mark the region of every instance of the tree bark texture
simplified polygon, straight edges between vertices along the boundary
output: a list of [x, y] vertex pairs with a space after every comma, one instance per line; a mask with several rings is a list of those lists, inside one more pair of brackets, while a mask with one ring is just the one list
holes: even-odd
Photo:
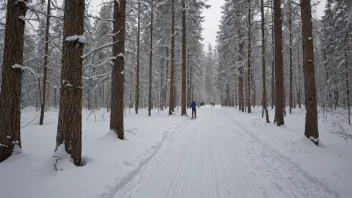
[[246, 98], [247, 100], [247, 112], [250, 113], [251, 113], [251, 79], [252, 81], [251, 74], [252, 70], [251, 65], [251, 51], [252, 53], [251, 46], [251, 9], [250, 0], [248, 0], [248, 36], [248, 40], [247, 57], [248, 55], [247, 62], [247, 90], [246, 88], [247, 94]]
[[294, 98], [293, 91], [293, 68], [292, 51], [292, 17], [291, 2], [289, 2], [289, 42], [290, 42], [289, 46], [290, 66], [290, 88], [289, 99], [289, 103], [290, 107], [289, 108], [290, 114], [292, 114], [293, 102], [293, 96]]
[[348, 117], [348, 122], [351, 126], [351, 110], [350, 97], [349, 80], [349, 76], [348, 59], [348, 31], [346, 31], [345, 46], [345, 74], [346, 92], [347, 105]]
[[48, 51], [49, 41], [49, 36], [50, 18], [51, 0], [48, 0], [47, 5], [46, 28], [45, 33], [45, 42], [44, 57], [43, 76], [43, 91], [41, 105], [40, 120], [39, 124], [43, 126], [44, 118], [45, 107], [46, 97], [47, 77], [47, 69], [49, 50]]
[[314, 56], [313, 45], [312, 26], [311, 7], [310, 0], [301, 0], [301, 11], [302, 31], [303, 45], [304, 75], [306, 106], [306, 115], [305, 132], [305, 136], [311, 140], [316, 144], [318, 144], [319, 140], [318, 124], [317, 111], [317, 105], [316, 90], [315, 79]]
[[187, 101], [186, 94], [187, 96], [186, 89], [187, 89], [186, 85], [187, 73], [186, 74], [187, 68], [187, 55], [186, 36], [186, 12], [185, 3], [183, 0], [182, 22], [182, 89], [181, 108], [181, 115], [187, 115], [186, 108], [186, 99]]
[[175, 76], [175, 54], [175, 16], [175, 11], [174, 0], [172, 0], [172, 9], [171, 13], [172, 13], [171, 32], [171, 65], [170, 84], [170, 88], [169, 107], [169, 115], [173, 114], [174, 110], [175, 98], [175, 88], [174, 84]]
[[275, 44], [275, 79], [276, 91], [276, 95], [275, 106], [276, 104], [275, 113], [275, 117], [274, 122], [279, 126], [284, 125], [284, 83], [283, 62], [283, 57], [282, 34], [281, 13], [281, 1], [279, 0], [274, 0], [274, 22]]
[[140, 29], [141, 11], [141, 4], [139, 1], [138, 6], [138, 19], [137, 36], [137, 58], [136, 75], [136, 82], [135, 99], [135, 111], [137, 115], [138, 113], [139, 108], [140, 92]]
[[262, 45], [262, 79], [263, 84], [262, 97], [263, 114], [265, 114], [266, 119], [266, 123], [270, 123], [269, 116], [267, 108], [267, 101], [266, 82], [266, 60], [265, 58], [266, 54], [265, 35], [265, 21], [264, 14], [265, 16], [264, 9], [264, 0], [261, 0], [261, 27]]
[[20, 110], [21, 104], [21, 76], [22, 72], [20, 68], [11, 68], [16, 64], [22, 67], [23, 61], [24, 34], [25, 22], [21, 18], [26, 16], [26, 1], [8, 0], [7, 3], [7, 7], [5, 32], [4, 49], [2, 69], [2, 80], [0, 98], [0, 162], [2, 162], [10, 157], [13, 153], [17, 146], [21, 148], [20, 123], [21, 114]]
[[115, 35], [113, 39], [114, 43], [118, 41], [113, 47], [113, 56], [116, 57], [113, 67], [112, 71], [111, 98], [111, 106], [110, 129], [116, 133], [119, 139], [124, 139], [124, 84], [125, 78], [124, 80], [125, 48], [125, 35], [126, 29], [125, 25], [126, 15], [126, 0], [120, 0], [120, 2], [114, 1], [114, 21], [113, 31]]
[[240, 55], [238, 57], [238, 61], [240, 65], [239, 68], [239, 74], [238, 78], [239, 84], [238, 82], [239, 94], [239, 107], [240, 111], [244, 112], [244, 79], [243, 72], [243, 55], [244, 55], [243, 51], [244, 45], [244, 41], [242, 40], [243, 36], [243, 34], [238, 29], [240, 39], [239, 46], [239, 51]]
[[[272, 12], [272, 44], [272, 65], [271, 88], [271, 108], [274, 109], [275, 103], [275, 39], [274, 22], [274, 12]], [[273, 0], [272, 0], [272, 4], [273, 2]]]
[[81, 163], [82, 143], [82, 139], [81, 137], [82, 133], [81, 129], [82, 125], [82, 61], [81, 57], [83, 52], [84, 44], [78, 37], [76, 40], [67, 40], [68, 37], [76, 35], [82, 36], [84, 31], [84, 20], [85, 0], [65, 0], [64, 23], [64, 42], [62, 58], [61, 83], [60, 96], [60, 101], [59, 118], [57, 136], [57, 146], [64, 144], [66, 152], [71, 156], [75, 165], [80, 167]]
[[154, 1], [152, 0], [151, 3], [151, 18], [150, 35], [150, 51], [149, 73], [149, 87], [148, 104], [148, 116], [151, 116], [152, 105], [152, 68], [153, 50], [153, 28], [154, 6]]

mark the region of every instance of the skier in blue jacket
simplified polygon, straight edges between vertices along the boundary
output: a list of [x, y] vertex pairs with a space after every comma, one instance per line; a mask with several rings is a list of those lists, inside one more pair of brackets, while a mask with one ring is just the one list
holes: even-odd
[[193, 112], [195, 116], [194, 118], [196, 118], [196, 102], [194, 101], [193, 100], [191, 104], [192, 112], [192, 119], [193, 117]]

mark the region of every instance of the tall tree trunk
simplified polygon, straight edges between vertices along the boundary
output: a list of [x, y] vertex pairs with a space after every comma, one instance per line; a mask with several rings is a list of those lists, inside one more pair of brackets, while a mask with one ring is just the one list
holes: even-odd
[[312, 26], [311, 7], [310, 0], [301, 0], [301, 10], [302, 32], [303, 43], [304, 71], [305, 87], [306, 109], [305, 136], [311, 140], [317, 145], [319, 141], [319, 136], [317, 116], [317, 105], [316, 90], [315, 79], [314, 56], [313, 45]]
[[348, 59], [348, 47], [347, 49], [348, 41], [348, 31], [346, 31], [345, 44], [345, 75], [346, 91], [347, 103], [348, 117], [348, 121], [350, 125], [351, 123], [351, 109], [350, 98], [349, 81], [349, 76]]
[[170, 89], [169, 108], [169, 115], [173, 114], [175, 105], [175, 88], [174, 84], [175, 76], [175, 67], [174, 63], [175, 55], [175, 11], [174, 0], [172, 0], [172, 14], [171, 33], [171, 70], [170, 85]]
[[163, 94], [164, 88], [164, 58], [161, 58], [160, 65], [160, 95], [159, 93], [160, 97], [159, 104], [161, 110], [163, 110], [164, 106], [163, 102], [164, 102], [163, 96], [165, 95]]
[[137, 58], [136, 75], [136, 82], [135, 99], [135, 111], [137, 115], [138, 113], [139, 108], [140, 92], [140, 23], [141, 17], [140, 19], [141, 13], [141, 2], [139, 2], [138, 5], [138, 19], [137, 36]]
[[167, 105], [167, 91], [168, 87], [169, 71], [169, 48], [167, 48], [166, 51], [166, 56], [168, 59], [166, 61], [166, 81], [164, 87], [165, 85], [164, 90], [165, 90], [164, 93], [164, 104], [166, 109]]
[[[300, 61], [298, 61], [298, 77], [299, 75], [298, 82], [297, 94], [297, 98], [298, 102], [297, 100], [300, 109], [302, 108], [301, 101], [301, 77], [302, 79], [301, 72], [301, 68]], [[297, 57], [298, 59], [296, 60], [300, 60], [300, 47], [298, 47], [298, 57]]]
[[85, 43], [83, 38], [72, 38], [76, 35], [83, 36], [84, 28], [84, 20], [85, 0], [65, 0], [64, 25], [64, 44], [62, 58], [61, 83], [60, 96], [60, 101], [59, 118], [57, 136], [57, 147], [64, 144], [66, 152], [71, 156], [75, 165], [80, 167], [81, 163], [82, 143], [82, 133], [81, 129], [82, 125], [82, 61], [81, 57], [83, 52], [84, 44]]
[[243, 54], [244, 43], [241, 39], [243, 38], [243, 34], [238, 29], [240, 39], [239, 46], [239, 51], [240, 55], [238, 57], [238, 61], [240, 65], [239, 68], [239, 78], [238, 76], [239, 84], [239, 101], [240, 111], [244, 112], [244, 79], [243, 72], [243, 58], [244, 52]]
[[181, 108], [181, 115], [187, 115], [186, 108], [186, 99], [187, 101], [186, 94], [187, 96], [186, 89], [186, 82], [187, 72], [186, 74], [187, 68], [187, 55], [186, 36], [186, 9], [184, 0], [183, 0], [182, 21], [182, 89]]
[[25, 23], [24, 18], [26, 14], [27, 7], [26, 6], [27, 0], [22, 1], [14, 0], [8, 0], [7, 4], [6, 21], [5, 32], [4, 49], [2, 71], [2, 80], [0, 98], [0, 163], [7, 159], [19, 148], [21, 148], [20, 125], [20, 120], [21, 114], [20, 110], [21, 104], [21, 75], [22, 73], [21, 68], [23, 63], [24, 31]]
[[45, 99], [46, 95], [47, 77], [47, 73], [48, 55], [49, 35], [50, 17], [51, 1], [52, 0], [48, 0], [47, 5], [47, 11], [46, 22], [45, 41], [45, 46], [44, 59], [44, 63], [43, 82], [43, 90], [41, 106], [40, 119], [39, 125], [43, 125], [44, 119], [45, 106], [46, 98]]
[[263, 114], [262, 118], [263, 117], [265, 112], [265, 114], [267, 123], [270, 123], [269, 116], [267, 108], [267, 103], [266, 84], [266, 61], [265, 56], [266, 56], [265, 37], [265, 21], [264, 14], [265, 16], [264, 9], [264, 0], [261, 0], [261, 26], [262, 44], [262, 70], [263, 76], [262, 74], [263, 82], [263, 87], [262, 98]]
[[114, 42], [119, 42], [113, 45], [113, 56], [116, 57], [112, 71], [111, 97], [110, 106], [111, 110], [110, 125], [110, 129], [117, 134], [119, 139], [124, 139], [124, 83], [125, 79], [124, 75], [125, 53], [125, 35], [126, 27], [125, 23], [126, 17], [126, 0], [122, 0], [118, 1], [114, 1], [114, 23], [113, 30], [114, 34], [116, 34], [113, 38]]
[[187, 102], [186, 107], [189, 108], [191, 104], [192, 100], [191, 95], [191, 74], [190, 59], [190, 55], [189, 51], [190, 51], [188, 48], [187, 59], [187, 66], [188, 64], [187, 69]]
[[[57, 88], [58, 87], [54, 86], [54, 108], [57, 108]], [[89, 97], [88, 98], [89, 100]]]
[[289, 108], [290, 114], [292, 114], [293, 102], [293, 72], [292, 49], [292, 17], [291, 2], [287, 3], [289, 4], [289, 40], [290, 44], [289, 45], [290, 63], [290, 88], [289, 99], [289, 103], [290, 107]]
[[252, 71], [251, 66], [251, 8], [250, 1], [252, 0], [248, 0], [248, 47], [247, 51], [248, 55], [247, 62], [247, 90], [246, 88], [247, 94], [247, 103], [248, 113], [251, 113], [251, 69]]
[[152, 0], [151, 3], [151, 18], [150, 35], [150, 51], [149, 73], [149, 87], [148, 104], [148, 116], [151, 116], [152, 105], [152, 67], [153, 49], [153, 27], [154, 5], [154, 0]]
[[283, 56], [282, 35], [281, 13], [281, 4], [280, 0], [274, 0], [274, 21], [275, 43], [275, 79], [276, 91], [276, 95], [275, 106], [276, 104], [275, 112], [275, 116], [274, 123], [275, 121], [278, 126], [284, 125], [284, 83], [283, 62]]
[[[275, 39], [274, 22], [274, 12], [272, 12], [272, 25], [273, 23], [272, 30], [272, 62], [272, 70], [271, 87], [271, 108], [274, 109], [275, 103]], [[272, 5], [273, 3], [273, 1], [274, 0], [272, 0]]]

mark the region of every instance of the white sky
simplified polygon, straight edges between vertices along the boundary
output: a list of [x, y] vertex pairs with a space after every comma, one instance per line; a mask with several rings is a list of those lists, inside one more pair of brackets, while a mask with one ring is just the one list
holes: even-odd
[[[204, 38], [203, 42], [205, 49], [204, 47], [205, 52], [208, 48], [209, 42], [213, 47], [216, 45], [216, 41], [217, 31], [219, 31], [219, 27], [221, 16], [222, 16], [221, 11], [221, 6], [226, 2], [223, 0], [208, 0], [207, 3], [208, 4], [212, 7], [203, 11], [203, 16], [205, 16], [205, 21], [203, 22], [203, 26], [204, 30], [203, 31], [203, 38]], [[320, 19], [323, 15], [326, 2], [326, 0], [320, 0], [320, 4], [316, 7], [317, 12], [313, 15], [316, 17]], [[312, 2], [316, 2], [318, 0], [312, 0]]]
[[226, 2], [223, 0], [208, 0], [207, 3], [208, 4], [212, 6], [208, 9], [203, 10], [203, 15], [205, 18], [203, 24], [203, 35], [204, 41], [203, 39], [204, 50], [206, 51], [208, 48], [209, 43], [214, 47], [216, 44], [216, 40], [217, 32], [219, 29], [220, 20], [222, 15], [221, 12], [222, 11], [221, 6]]
[[[203, 15], [205, 18], [205, 20], [202, 25], [203, 25], [204, 30], [203, 31], [203, 37], [204, 39], [202, 43], [203, 43], [205, 48], [204, 48], [206, 51], [209, 43], [214, 47], [216, 44], [216, 40], [217, 32], [219, 29], [220, 20], [222, 15], [221, 12], [221, 7], [224, 3], [226, 1], [222, 0], [208, 0], [207, 3], [208, 4], [212, 6], [208, 9], [203, 10]], [[314, 15], [315, 17], [320, 18], [324, 14], [323, 12], [325, 7], [326, 1], [327, 0], [319, 0], [320, 2], [316, 9], [317, 11]], [[102, 0], [91, 0], [93, 7], [95, 7], [102, 2], [100, 1]], [[310, 0], [313, 2], [319, 1], [317, 0]]]

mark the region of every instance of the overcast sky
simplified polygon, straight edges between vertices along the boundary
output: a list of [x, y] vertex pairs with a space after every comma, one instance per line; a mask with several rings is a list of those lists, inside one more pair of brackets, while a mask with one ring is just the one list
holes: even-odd
[[[212, 6], [208, 9], [203, 10], [203, 16], [205, 16], [205, 20], [203, 23], [203, 39], [204, 37], [203, 43], [205, 47], [206, 51], [209, 43], [214, 47], [216, 44], [216, 40], [217, 32], [219, 29], [220, 20], [222, 15], [221, 12], [221, 7], [224, 3], [226, 1], [222, 0], [208, 0], [207, 3], [208, 4]], [[311, 0], [312, 2], [321, 1], [321, 2], [316, 9], [317, 10], [314, 16], [318, 18], [322, 17], [325, 6], [326, 0]], [[92, 7], [96, 7], [98, 5], [103, 1], [99, 0], [92, 0]]]
[[[203, 43], [206, 51], [208, 48], [209, 42], [212, 46], [216, 46], [216, 41], [217, 31], [219, 31], [219, 27], [221, 16], [222, 16], [221, 11], [221, 7], [224, 3], [226, 1], [222, 0], [208, 0], [207, 3], [212, 7], [203, 11], [203, 16], [205, 16], [205, 20], [203, 23], [203, 29], [204, 27], [203, 34], [203, 39], [204, 37]], [[324, 9], [326, 0], [320, 0], [321, 2], [317, 8], [317, 13], [314, 15], [319, 18], [323, 15], [323, 13]], [[316, 1], [318, 0], [314, 0], [312, 1]]]

